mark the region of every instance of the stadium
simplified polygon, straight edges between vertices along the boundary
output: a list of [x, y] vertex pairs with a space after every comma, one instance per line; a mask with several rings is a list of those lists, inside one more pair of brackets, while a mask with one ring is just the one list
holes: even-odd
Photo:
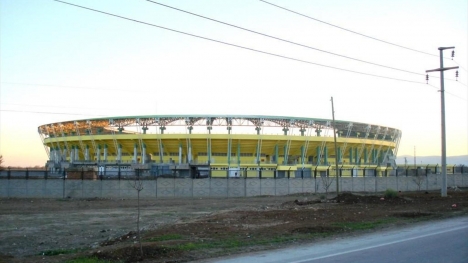
[[[286, 178], [295, 177], [308, 178], [331, 173], [337, 160], [342, 176], [355, 176], [358, 169], [363, 170], [369, 175], [380, 176], [388, 168], [396, 168], [395, 159], [402, 133], [398, 129], [376, 125], [349, 121], [296, 117], [271, 116], [229, 115], [153, 115], [149, 116], [127, 116], [74, 120], [42, 125], [37, 128], [48, 156], [47, 167], [55, 171], [84, 167], [108, 175], [121, 174], [124, 170], [139, 171], [148, 176], [201, 178], [202, 177], [227, 177]], [[336, 130], [336, 151], [334, 141], [334, 126]]]

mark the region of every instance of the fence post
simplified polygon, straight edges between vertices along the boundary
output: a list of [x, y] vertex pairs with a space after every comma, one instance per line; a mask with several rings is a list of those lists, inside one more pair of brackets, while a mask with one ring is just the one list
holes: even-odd
[[7, 179], [10, 180], [11, 178], [11, 169], [12, 168], [8, 167], [7, 175]]
[[25, 176], [28, 181], [29, 178], [29, 171], [27, 167], [26, 170], [26, 175]]
[[48, 178], [48, 170], [46, 167], [44, 174], [44, 179], [47, 180]]

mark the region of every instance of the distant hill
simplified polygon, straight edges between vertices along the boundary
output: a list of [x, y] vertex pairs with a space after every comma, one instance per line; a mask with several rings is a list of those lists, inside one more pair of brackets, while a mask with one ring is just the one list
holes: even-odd
[[[441, 165], [441, 156], [416, 156], [416, 163], [417, 165], [424, 164], [437, 164]], [[468, 166], [468, 155], [463, 155], [459, 156], [447, 156], [447, 165], [464, 165]], [[405, 163], [405, 158], [406, 156], [408, 166], [409, 165], [413, 165], [414, 163], [414, 156], [404, 155], [402, 156], [397, 156], [396, 161], [397, 165], [404, 165]]]

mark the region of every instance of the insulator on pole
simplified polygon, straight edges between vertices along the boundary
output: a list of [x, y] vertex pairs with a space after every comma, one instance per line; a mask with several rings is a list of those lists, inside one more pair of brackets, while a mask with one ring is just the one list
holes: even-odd
[[452, 59], [453, 60], [455, 52], [456, 51], [452, 50], [452, 57], [451, 55]]
[[429, 77], [427, 73], [426, 76], [426, 84], [428, 84]]
[[457, 69], [455, 76], [456, 76], [456, 81], [458, 81], [458, 76], [459, 74]]

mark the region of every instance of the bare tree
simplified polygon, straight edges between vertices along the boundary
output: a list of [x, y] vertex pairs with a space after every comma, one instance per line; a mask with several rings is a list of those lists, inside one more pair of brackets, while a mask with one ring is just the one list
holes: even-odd
[[423, 185], [425, 178], [425, 176], [420, 174], [418, 170], [417, 173], [417, 174], [413, 176], [412, 180], [413, 180], [418, 187], [418, 191], [421, 191], [421, 186]]
[[0, 155], [0, 171], [4, 169], [3, 165], [2, 167], [3, 161], [3, 157], [4, 156]]
[[134, 188], [137, 192], [137, 230], [138, 240], [140, 251], [140, 255], [143, 260], [143, 252], [141, 239], [140, 228], [140, 192], [144, 189], [142, 181], [140, 179], [139, 169], [135, 169], [136, 175], [135, 179], [131, 183], [132, 188]]
[[330, 187], [334, 181], [335, 179], [335, 177], [331, 177], [327, 175], [323, 176], [321, 176], [322, 183], [322, 187], [325, 191], [326, 195], [326, 200], [328, 200], [328, 194]]

